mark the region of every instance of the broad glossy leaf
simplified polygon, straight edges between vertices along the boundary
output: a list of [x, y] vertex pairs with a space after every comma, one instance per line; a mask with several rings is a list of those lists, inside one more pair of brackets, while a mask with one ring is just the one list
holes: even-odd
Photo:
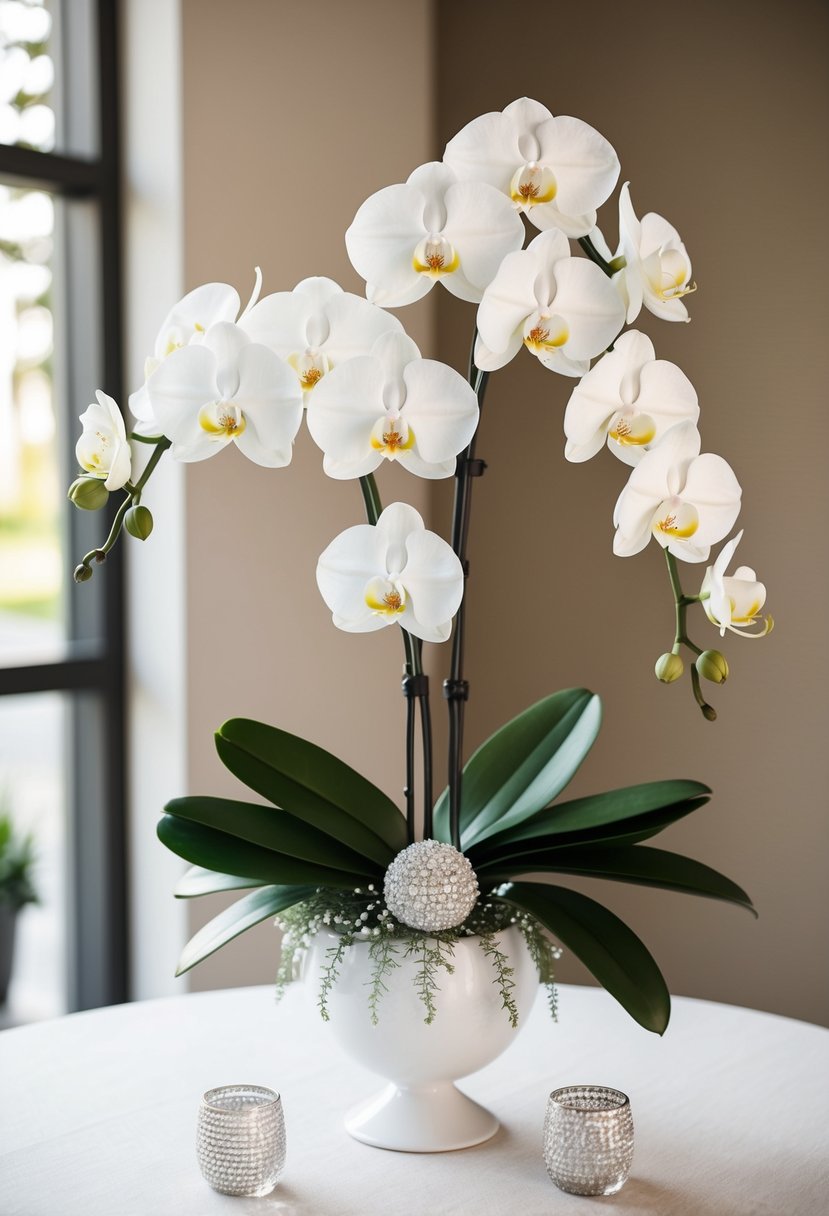
[[322, 748], [285, 731], [249, 719], [230, 719], [216, 733], [216, 749], [224, 765], [250, 788], [296, 817], [305, 821], [385, 868], [407, 842], [405, 820], [398, 808], [383, 792], [345, 763]]
[[[501, 875], [502, 879], [518, 873], [543, 872], [567, 873], [660, 888], [725, 901], [744, 907], [758, 916], [747, 893], [735, 883], [717, 871], [695, 860], [662, 850], [639, 846], [615, 848], [611, 847], [577, 848], [550, 851], [535, 858], [504, 866]], [[494, 879], [494, 874], [487, 874], [488, 879]]]
[[260, 880], [214, 872], [199, 866], [192, 866], [178, 881], [173, 891], [175, 898], [191, 898], [213, 893], [259, 887], [267, 885], [264, 880]]
[[266, 886], [245, 896], [224, 910], [200, 929], [186, 945], [179, 960], [176, 975], [181, 975], [248, 929], [309, 897], [315, 890], [309, 886]]
[[172, 800], [164, 807], [167, 813], [219, 830], [255, 845], [319, 865], [344, 870], [367, 878], [378, 876], [382, 871], [378, 865], [343, 845], [323, 832], [275, 807], [207, 796], [188, 796]]
[[513, 833], [505, 833], [497, 839], [493, 838], [469, 850], [469, 856], [473, 866], [480, 868], [491, 863], [517, 856], [528, 856], [538, 851], [588, 845], [631, 845], [656, 835], [668, 826], [707, 804], [709, 798], [705, 795], [690, 799], [623, 821], [567, 832], [551, 830], [538, 836], [520, 835], [521, 825]]
[[286, 884], [310, 884], [314, 886], [349, 887], [360, 885], [365, 882], [365, 876], [303, 861], [253, 844], [213, 828], [170, 814], [165, 814], [158, 823], [157, 832], [159, 838], [170, 850], [193, 864], [216, 871], [264, 880], [269, 883]]
[[530, 913], [585, 964], [594, 976], [640, 1025], [659, 1034], [664, 1033], [670, 1017], [670, 996], [662, 974], [650, 953], [635, 933], [610, 911], [590, 898], [570, 889], [543, 884], [515, 883], [504, 889], [501, 898]]
[[689, 780], [664, 780], [615, 789], [545, 807], [519, 824], [500, 829], [488, 838], [487, 847], [502, 842], [580, 832], [619, 823], [662, 810], [690, 799], [705, 798], [711, 794], [710, 788], [698, 782]]
[[[519, 824], [551, 802], [570, 781], [595, 740], [601, 722], [601, 705], [598, 698], [584, 689], [572, 689], [556, 693], [532, 706], [496, 732], [473, 755], [464, 768], [461, 805], [462, 847], [467, 848], [506, 828]], [[449, 839], [449, 790], [444, 790], [435, 807], [435, 825], [440, 839]]]

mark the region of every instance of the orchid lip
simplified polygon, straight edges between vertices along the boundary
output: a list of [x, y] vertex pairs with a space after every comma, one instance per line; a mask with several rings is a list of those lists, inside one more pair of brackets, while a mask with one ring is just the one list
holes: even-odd
[[419, 242], [414, 251], [412, 263], [415, 270], [419, 273], [426, 274], [433, 278], [437, 278], [454, 272], [460, 266], [460, 259], [452, 244], [442, 235], [438, 233], [431, 233]]

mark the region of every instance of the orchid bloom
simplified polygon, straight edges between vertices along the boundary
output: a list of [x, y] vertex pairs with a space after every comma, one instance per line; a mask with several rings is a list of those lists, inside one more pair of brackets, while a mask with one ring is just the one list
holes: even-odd
[[629, 183], [625, 183], [620, 193], [619, 205], [620, 253], [625, 259], [625, 268], [615, 277], [626, 301], [628, 324], [637, 318], [643, 305], [658, 317], [670, 321], [686, 321], [690, 319], [681, 298], [697, 290], [691, 280], [691, 264], [686, 250], [675, 228], [659, 214], [648, 213], [640, 220], [636, 217], [630, 197]]
[[683, 422], [670, 429], [658, 445], [644, 455], [633, 471], [617, 502], [614, 514], [614, 552], [620, 556], [630, 556], [643, 550], [652, 536], [674, 556], [690, 562], [707, 560], [712, 545], [726, 536], [739, 514], [741, 489], [730, 466], [716, 454], [700, 454], [700, 435], [693, 423]]
[[324, 600], [332, 612], [334, 625], [347, 632], [371, 632], [396, 623], [410, 633], [428, 642], [446, 641], [451, 631], [452, 619], [463, 597], [463, 569], [453, 549], [441, 538], [425, 528], [421, 515], [407, 504], [395, 502], [383, 511], [375, 526], [367, 524], [353, 526], [337, 536], [319, 558], [316, 580]]
[[624, 322], [624, 307], [614, 286], [601, 269], [583, 257], [571, 257], [569, 243], [563, 232], [554, 230], [540, 233], [525, 250], [508, 254], [484, 295], [477, 314], [478, 339], [475, 350], [475, 363], [483, 370], [495, 370], [507, 364], [524, 344], [545, 366], [564, 375], [581, 376], [588, 370], [590, 359], [607, 349]]
[[422, 298], [439, 281], [458, 298], [477, 303], [505, 255], [521, 247], [524, 237], [523, 223], [507, 199], [493, 187], [478, 181], [459, 181], [452, 168], [437, 161], [418, 167], [403, 184], [389, 186], [374, 194], [361, 205], [345, 238], [350, 261], [367, 283], [367, 299], [386, 307], [400, 307]]
[[251, 342], [246, 332], [228, 321], [211, 325], [198, 344], [191, 344], [169, 354], [154, 372], [147, 385], [152, 412], [163, 434], [172, 441], [171, 456], [186, 463], [206, 459], [233, 441], [250, 460], [264, 467], [283, 467], [291, 461], [292, 443], [302, 419], [302, 394], [295, 372], [268, 347]]
[[[153, 416], [147, 384], [150, 378], [166, 357], [185, 346], [202, 343], [208, 329], [219, 322], [235, 322], [239, 313], [240, 299], [236, 290], [228, 284], [216, 282], [200, 286], [188, 293], [170, 309], [157, 334], [153, 354], [146, 359], [144, 368], [145, 384], [128, 398], [130, 411], [137, 420], [135, 432], [144, 435], [157, 435], [161, 433], [157, 420]], [[256, 267], [254, 289], [246, 310], [250, 309], [258, 297], [261, 286], [261, 271]]]
[[404, 328], [395, 317], [356, 295], [344, 292], [333, 280], [323, 277], [312, 277], [302, 281], [291, 291], [268, 295], [255, 304], [238, 323], [252, 340], [267, 346], [294, 368], [307, 402], [313, 389], [332, 368], [353, 357], [367, 355], [380, 335], [387, 332], [402, 333]]
[[752, 633], [746, 631], [748, 626], [754, 624], [765, 602], [766, 596], [765, 586], [757, 581], [755, 571], [748, 567], [739, 567], [732, 576], [726, 576], [725, 572], [743, 535], [742, 530], [725, 545], [712, 566], [708, 567], [701, 586], [700, 594], [707, 617], [719, 628], [722, 637], [728, 629], [744, 637], [756, 638], [764, 636], [770, 632], [774, 624], [772, 616], [767, 616], [760, 631]]
[[558, 228], [573, 239], [587, 234], [596, 222], [596, 210], [609, 196], [617, 183], [620, 165], [611, 143], [585, 122], [569, 116], [554, 117], [544, 105], [525, 97], [510, 104], [503, 112], [488, 113], [470, 122], [447, 144], [443, 161], [454, 169], [460, 179], [488, 182], [507, 195], [519, 212], [524, 212], [538, 229]]
[[631, 329], [616, 339], [613, 350], [604, 355], [587, 373], [573, 391], [565, 411], [564, 428], [566, 438], [565, 457], [572, 462], [583, 462], [593, 457], [605, 443], [617, 458], [630, 465], [637, 464], [647, 450], [656, 445], [670, 428], [682, 421], [697, 422], [699, 411], [696, 391], [681, 369], [671, 362], [656, 359], [653, 344], [646, 335]]
[[334, 369], [316, 389], [306, 414], [311, 436], [325, 454], [324, 471], [337, 480], [363, 476], [379, 467], [384, 459], [396, 461], [416, 475], [428, 478], [450, 477], [455, 471], [457, 454], [468, 445], [477, 425], [479, 412], [476, 394], [461, 374], [439, 362], [421, 358], [417, 346], [406, 334], [394, 332], [382, 334], [375, 342], [370, 355], [349, 360]]
[[121, 489], [131, 477], [131, 455], [123, 417], [115, 401], [101, 390], [96, 390], [97, 403], [92, 403], [80, 417], [83, 431], [76, 445], [76, 456], [81, 467], [85, 473], [104, 481], [105, 488], [109, 491]]

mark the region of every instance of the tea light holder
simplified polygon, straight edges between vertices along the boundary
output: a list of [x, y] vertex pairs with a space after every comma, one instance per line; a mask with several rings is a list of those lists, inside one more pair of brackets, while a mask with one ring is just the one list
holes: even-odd
[[212, 1188], [227, 1195], [257, 1197], [267, 1195], [274, 1189], [284, 1168], [286, 1153], [286, 1140], [284, 1118], [280, 1095], [271, 1089], [254, 1085], [230, 1085], [207, 1090], [202, 1098], [198, 1115], [197, 1154], [201, 1173]]
[[619, 1090], [593, 1085], [561, 1087], [550, 1094], [544, 1126], [544, 1157], [549, 1176], [558, 1188], [568, 1193], [590, 1196], [614, 1194], [621, 1189], [629, 1175], [633, 1154], [634, 1140], [633, 1121], [628, 1097]]

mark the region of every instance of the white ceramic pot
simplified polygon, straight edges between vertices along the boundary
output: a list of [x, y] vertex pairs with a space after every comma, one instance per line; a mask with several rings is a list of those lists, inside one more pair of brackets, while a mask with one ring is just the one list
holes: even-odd
[[[399, 967], [384, 979], [388, 989], [378, 1005], [378, 1025], [372, 1025], [368, 1001], [372, 970], [367, 942], [357, 942], [346, 952], [337, 980], [328, 997], [329, 1027], [343, 1049], [362, 1066], [388, 1080], [386, 1088], [349, 1111], [344, 1125], [352, 1136], [375, 1147], [414, 1152], [441, 1152], [468, 1147], [490, 1138], [500, 1127], [496, 1117], [457, 1089], [453, 1082], [489, 1064], [510, 1045], [529, 1015], [538, 987], [538, 975], [520, 930], [512, 926], [495, 936], [514, 969], [512, 994], [519, 1014], [517, 1028], [512, 1027], [502, 1001], [491, 959], [484, 954], [476, 936], [455, 943], [452, 974], [440, 971], [435, 1001], [437, 1012], [431, 1025], [424, 1024], [425, 1008], [413, 984], [418, 962], [398, 952]], [[316, 1006], [326, 952], [338, 939], [334, 933], [322, 932], [314, 938], [305, 956], [302, 973], [309, 1000]]]

